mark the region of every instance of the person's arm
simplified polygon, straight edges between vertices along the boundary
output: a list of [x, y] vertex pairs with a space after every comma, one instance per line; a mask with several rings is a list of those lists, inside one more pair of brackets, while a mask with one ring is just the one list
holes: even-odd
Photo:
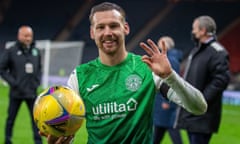
[[67, 85], [76, 92], [79, 93], [79, 89], [78, 82], [76, 74], [76, 70], [74, 70], [70, 75], [68, 80]]
[[38, 87], [40, 85], [42, 76], [42, 69], [41, 56], [39, 49], [38, 51], [39, 55], [38, 58], [38, 62], [39, 60], [38, 65], [37, 78]]
[[166, 54], [167, 50], [164, 41], [163, 44], [162, 51], [160, 52], [158, 47], [151, 39], [147, 39], [147, 44], [142, 42], [140, 44], [141, 47], [146, 51], [148, 55], [146, 55], [142, 56], [142, 61], [146, 63], [153, 72], [156, 75], [160, 77], [158, 82], [156, 83], [157, 80], [153, 79], [157, 85], [157, 88], [160, 84], [160, 88], [162, 86], [162, 82], [166, 83], [170, 88], [167, 91], [167, 97], [172, 101], [173, 101], [179, 105], [180, 105], [190, 112], [194, 114], [202, 114], [206, 112], [207, 108], [207, 104], [204, 98], [202, 93], [180, 77], [179, 75], [174, 72], [176, 71], [172, 70], [172, 69]]
[[6, 81], [7, 81], [10, 86], [15, 87], [17, 84], [16, 80], [13, 77], [9, 72], [9, 61], [10, 57], [9, 55], [11, 54], [9, 54], [11, 50], [11, 48], [7, 49], [5, 49], [1, 56], [0, 63], [0, 74], [2, 78]]
[[207, 104], [201, 92], [192, 86], [187, 82], [180, 77], [175, 71], [171, 71], [173, 72], [166, 78], [162, 79], [161, 85], [160, 88], [161, 93], [170, 100], [186, 109], [187, 111], [192, 113], [198, 115], [205, 113], [207, 109]]
[[209, 73], [209, 81], [205, 86], [203, 90], [203, 93], [207, 102], [210, 103], [216, 99], [217, 96], [218, 98], [227, 87], [229, 83], [230, 79], [229, 62], [228, 54], [225, 52], [223, 48], [222, 49], [222, 50], [217, 51], [213, 56], [213, 58], [209, 61], [208, 65]]

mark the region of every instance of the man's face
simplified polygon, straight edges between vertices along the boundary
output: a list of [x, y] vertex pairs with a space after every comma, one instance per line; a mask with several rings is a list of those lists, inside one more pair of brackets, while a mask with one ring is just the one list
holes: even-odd
[[201, 30], [199, 26], [199, 22], [200, 21], [196, 20], [193, 22], [192, 29], [192, 34], [195, 40], [201, 41], [201, 39], [205, 36], [206, 32], [206, 31], [203, 27]]
[[23, 27], [19, 30], [18, 35], [18, 40], [26, 46], [29, 47], [33, 40], [33, 33], [31, 28], [27, 27]]
[[192, 28], [192, 33], [196, 39], [199, 39], [200, 35], [199, 34], [200, 29], [199, 31], [199, 23], [196, 19], [193, 23]]
[[119, 50], [125, 48], [125, 36], [130, 33], [129, 32], [129, 27], [127, 23], [123, 20], [122, 16], [118, 11], [114, 10], [109, 10], [111, 11], [96, 12], [93, 17], [92, 19], [92, 23], [90, 31], [91, 37], [95, 42], [100, 51], [106, 54], [114, 54]]

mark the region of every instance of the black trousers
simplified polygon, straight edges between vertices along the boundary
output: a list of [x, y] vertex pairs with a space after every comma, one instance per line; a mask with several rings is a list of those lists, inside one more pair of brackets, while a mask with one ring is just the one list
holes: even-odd
[[165, 133], [168, 131], [173, 144], [181, 144], [183, 143], [182, 140], [180, 132], [178, 129], [168, 128], [156, 126], [154, 126], [154, 144], [160, 144], [163, 139]]
[[36, 99], [20, 99], [10, 98], [10, 100], [8, 108], [8, 114], [6, 123], [5, 132], [5, 144], [12, 144], [11, 137], [12, 139], [13, 128], [16, 117], [20, 107], [22, 103], [23, 102], [25, 101], [31, 117], [31, 120], [33, 133], [35, 144], [42, 144], [42, 140], [40, 135], [38, 133], [38, 129], [35, 124], [33, 120], [33, 110], [34, 100]]
[[188, 136], [189, 138], [190, 144], [209, 144], [212, 134], [211, 133], [209, 134], [202, 133], [188, 132]]

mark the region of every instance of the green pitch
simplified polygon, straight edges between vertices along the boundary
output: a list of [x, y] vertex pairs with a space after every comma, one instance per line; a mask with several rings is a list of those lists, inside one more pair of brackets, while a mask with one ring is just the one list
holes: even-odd
[[[240, 106], [224, 105], [223, 108], [223, 112], [221, 126], [218, 134], [213, 135], [213, 137], [211, 141], [211, 144], [227, 144], [225, 143], [234, 144], [239, 143], [240, 133], [239, 134], [240, 128], [240, 123], [239, 125], [240, 115]], [[21, 143], [34, 144], [33, 142], [31, 126], [30, 120], [29, 113], [26, 107], [25, 103], [23, 103], [17, 116], [17, 117], [14, 128], [13, 139], [13, 143]], [[0, 112], [1, 115], [0, 120], [0, 143], [4, 143], [4, 132], [6, 116], [7, 112], [8, 100], [8, 87], [1, 84], [0, 85], [0, 107], [1, 105]], [[87, 139], [87, 133], [85, 128], [85, 124], [84, 124], [81, 129], [77, 132], [75, 137], [74, 144], [82, 144], [86, 143]], [[172, 143], [169, 138], [169, 134], [166, 134], [164, 139], [163, 144], [170, 144]], [[184, 144], [188, 144], [187, 136], [186, 135], [185, 131], [182, 131], [182, 135], [184, 142]], [[45, 144], [46, 144], [46, 140], [47, 139], [43, 138]]]

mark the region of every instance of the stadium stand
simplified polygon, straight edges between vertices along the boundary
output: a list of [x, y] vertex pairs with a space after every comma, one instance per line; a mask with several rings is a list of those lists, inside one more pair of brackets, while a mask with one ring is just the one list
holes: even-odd
[[1, 37], [0, 40], [2, 42], [10, 40], [15, 40], [15, 35], [16, 37], [17, 30], [20, 25], [27, 24], [32, 26], [34, 30], [36, 39], [53, 39], [64, 26], [65, 24], [71, 17], [79, 7], [82, 3], [84, 1], [66, 0], [38, 0], [34, 1], [30, 0], [11, 0], [10, 6], [5, 14], [5, 18], [3, 22], [1, 23], [0, 28]]
[[218, 28], [217, 35], [219, 34], [229, 25], [237, 18], [240, 16], [240, 4], [239, 2], [237, 6], [236, 3], [234, 3], [226, 2], [228, 3], [204, 2], [179, 2], [174, 8], [171, 12], [168, 13], [168, 15], [148, 36], [156, 40], [162, 35], [169, 35], [173, 37], [176, 41], [176, 46], [184, 51], [185, 55], [188, 54], [188, 53], [193, 46], [191, 41], [191, 37], [190, 35], [192, 27], [192, 23], [194, 18], [200, 15], [209, 15], [215, 19]]
[[[119, 4], [127, 11], [127, 19], [131, 28], [131, 32], [126, 40], [128, 50], [140, 54], [144, 53], [142, 49], [138, 46], [139, 41], [144, 41], [148, 38], [152, 38], [155, 42], [161, 35], [170, 35], [175, 39], [177, 48], [178, 48], [184, 51], [185, 57], [193, 46], [190, 37], [192, 22], [194, 17], [205, 14], [211, 16], [216, 20], [218, 27], [217, 34], [221, 36], [220, 39], [227, 48], [229, 50], [232, 61], [231, 60], [235, 72], [240, 72], [240, 67], [237, 63], [239, 55], [236, 51], [237, 47], [240, 47], [237, 38], [233, 38], [240, 35], [239, 29], [225, 31], [240, 17], [240, 2], [236, 0], [160, 0], [130, 0], [107, 0]], [[84, 63], [97, 56], [97, 51], [93, 41], [90, 39], [89, 32], [89, 24], [88, 17], [91, 6], [104, 1], [104, 0], [50, 0], [4, 0], [6, 4], [3, 15], [4, 19], [0, 23], [0, 49], [4, 48], [4, 43], [7, 41], [15, 40], [17, 28], [23, 24], [30, 24], [33, 28], [35, 32], [35, 39], [45, 39], [66, 41], [81, 40], [85, 41], [85, 46], [82, 61]], [[231, 45], [228, 45], [228, 39], [231, 39]]]

